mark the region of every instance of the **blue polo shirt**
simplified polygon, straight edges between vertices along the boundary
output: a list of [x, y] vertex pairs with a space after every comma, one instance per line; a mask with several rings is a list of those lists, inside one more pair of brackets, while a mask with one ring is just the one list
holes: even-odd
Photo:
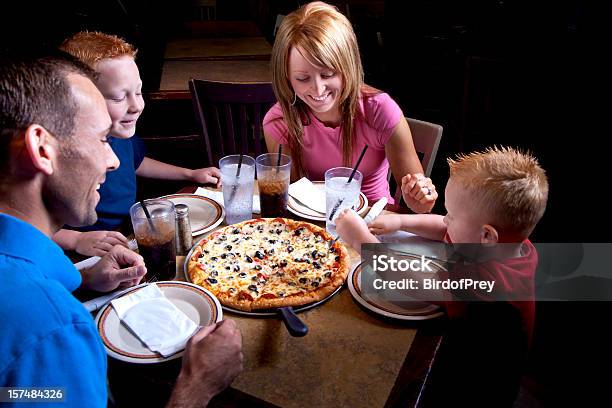
[[0, 387], [61, 387], [65, 388], [66, 404], [57, 404], [69, 407], [105, 407], [107, 403], [106, 377], [107, 367], [106, 353], [91, 316], [71, 293], [80, 286], [81, 276], [59, 246], [32, 225], [11, 216], [0, 213], [0, 350]]
[[81, 231], [104, 230], [115, 230], [125, 221], [129, 219], [129, 210], [136, 200], [137, 185], [135, 172], [142, 162], [145, 156], [145, 147], [143, 141], [135, 134], [132, 138], [122, 139], [109, 136], [108, 140], [111, 147], [120, 161], [119, 169], [106, 173], [106, 180], [99, 189], [100, 201], [96, 208], [98, 219], [94, 225], [90, 226], [74, 228]]

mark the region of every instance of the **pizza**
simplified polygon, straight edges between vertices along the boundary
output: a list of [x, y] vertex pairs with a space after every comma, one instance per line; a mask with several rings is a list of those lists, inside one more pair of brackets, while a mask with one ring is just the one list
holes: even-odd
[[188, 261], [188, 277], [190, 281], [211, 291], [223, 305], [244, 311], [302, 305], [322, 300], [344, 283], [349, 272], [349, 261], [347, 249], [322, 228], [309, 223], [282, 218], [259, 218], [228, 226], [214, 232], [196, 244]]

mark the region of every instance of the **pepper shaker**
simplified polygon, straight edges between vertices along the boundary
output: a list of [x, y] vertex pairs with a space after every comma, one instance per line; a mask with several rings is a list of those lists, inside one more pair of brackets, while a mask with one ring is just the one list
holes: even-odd
[[187, 205], [183, 204], [175, 204], [176, 218], [176, 254], [182, 256], [187, 255], [192, 246], [192, 232], [189, 219], [189, 209]]

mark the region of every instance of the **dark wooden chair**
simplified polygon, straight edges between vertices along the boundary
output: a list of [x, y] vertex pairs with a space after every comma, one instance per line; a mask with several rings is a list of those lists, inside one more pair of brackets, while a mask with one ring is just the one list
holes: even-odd
[[266, 112], [276, 101], [271, 83], [240, 83], [218, 82], [194, 79], [189, 79], [189, 87], [197, 121], [199, 125], [207, 154], [208, 166], [218, 166], [219, 158], [231, 154], [248, 154], [254, 157], [267, 151], [264, 140], [262, 122]]

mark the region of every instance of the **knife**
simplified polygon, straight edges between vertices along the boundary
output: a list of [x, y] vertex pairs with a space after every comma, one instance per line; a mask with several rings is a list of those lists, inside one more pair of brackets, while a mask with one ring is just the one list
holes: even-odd
[[379, 200], [373, 205], [368, 213], [364, 218], [364, 221], [368, 224], [374, 220], [381, 212], [384, 208], [388, 202], [387, 198], [385, 197], [384, 197]]
[[127, 288], [121, 288], [109, 293], [99, 297], [83, 302], [82, 303], [88, 312], [93, 313], [112, 300], [120, 296], [126, 292], [133, 289], [135, 287], [129, 287]]

